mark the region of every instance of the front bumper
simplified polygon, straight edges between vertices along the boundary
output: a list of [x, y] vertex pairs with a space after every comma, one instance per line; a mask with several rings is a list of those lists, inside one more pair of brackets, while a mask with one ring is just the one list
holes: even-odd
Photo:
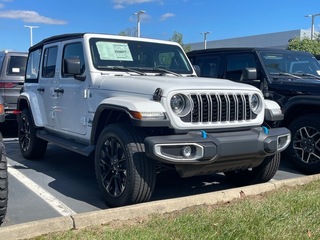
[[171, 164], [207, 164], [217, 162], [228, 161], [232, 162], [237, 159], [263, 159], [266, 157], [282, 151], [289, 145], [291, 137], [290, 131], [286, 128], [281, 128], [267, 129], [262, 127], [258, 127], [245, 131], [218, 133], [207, 133], [204, 131], [190, 131], [189, 133], [182, 135], [158, 136], [153, 136], [145, 138], [145, 143], [146, 153], [148, 157], [155, 159], [159, 161]]

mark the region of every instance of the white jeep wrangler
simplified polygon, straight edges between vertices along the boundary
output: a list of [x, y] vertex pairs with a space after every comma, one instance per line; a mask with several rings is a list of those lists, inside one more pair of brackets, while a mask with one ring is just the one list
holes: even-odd
[[264, 120], [276, 120], [283, 115], [278, 105], [270, 100], [264, 101], [261, 92], [254, 87], [229, 81], [215, 80], [197, 77], [193, 68], [179, 44], [166, 41], [110, 35], [86, 33], [82, 34], [68, 34], [51, 37], [40, 42], [29, 49], [24, 90], [18, 99], [19, 142], [22, 155], [28, 159], [42, 158], [45, 153], [48, 141], [87, 156], [94, 155], [96, 179], [108, 206], [112, 207], [141, 202], [149, 200], [155, 187], [156, 173], [169, 168], [175, 169], [183, 177], [223, 172], [230, 178], [250, 182], [263, 182], [272, 179], [279, 166], [279, 153], [286, 148], [290, 141], [290, 131], [285, 128], [266, 129], [263, 125]]

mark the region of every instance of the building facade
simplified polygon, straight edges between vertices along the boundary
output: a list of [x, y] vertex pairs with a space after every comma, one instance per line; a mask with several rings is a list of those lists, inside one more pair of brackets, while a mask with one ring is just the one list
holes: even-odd
[[[289, 40], [298, 37], [302, 38], [305, 37], [310, 37], [311, 31], [309, 30], [305, 30], [299, 29], [301, 30], [295, 30], [280, 32], [272, 33], [257, 35], [249, 36], [234, 38], [219, 40], [210, 41], [206, 41], [206, 48], [218, 48], [239, 47], [262, 47], [283, 48], [287, 48]], [[204, 49], [204, 42], [190, 43], [191, 50], [195, 50]]]

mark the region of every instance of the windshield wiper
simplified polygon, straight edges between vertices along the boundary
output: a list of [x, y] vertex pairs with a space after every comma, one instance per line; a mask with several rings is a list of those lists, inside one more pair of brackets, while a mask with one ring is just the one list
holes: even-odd
[[147, 75], [146, 73], [136, 70], [135, 69], [121, 66], [98, 66], [98, 68], [110, 69], [115, 70], [119, 70], [123, 71], [132, 72], [136, 73], [140, 75]]
[[177, 76], [181, 76], [181, 74], [176, 73], [172, 71], [162, 68], [152, 68], [153, 71], [159, 71], [159, 72], [171, 74]]
[[284, 76], [288, 76], [296, 78], [301, 79], [301, 77], [297, 76], [296, 75], [284, 72], [271, 72], [268, 74], [273, 75]]
[[295, 75], [302, 76], [306, 76], [313, 77], [317, 79], [320, 79], [320, 76], [314, 75], [315, 74], [305, 73], [295, 73]]

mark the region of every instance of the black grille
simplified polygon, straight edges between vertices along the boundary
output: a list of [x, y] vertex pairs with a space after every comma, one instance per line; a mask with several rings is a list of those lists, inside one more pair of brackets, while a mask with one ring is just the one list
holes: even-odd
[[251, 120], [257, 116], [251, 112], [250, 108], [249, 95], [247, 94], [190, 94], [193, 104], [193, 110], [187, 115], [181, 118], [182, 122], [202, 123], [211, 122], [213, 123], [231, 121], [231, 122], [236, 121]]

